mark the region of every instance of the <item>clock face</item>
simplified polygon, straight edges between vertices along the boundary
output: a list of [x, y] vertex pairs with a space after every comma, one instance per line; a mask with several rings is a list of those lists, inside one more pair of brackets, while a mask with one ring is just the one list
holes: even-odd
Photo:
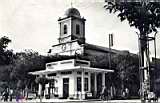
[[66, 44], [62, 44], [62, 51], [65, 51], [66, 49]]

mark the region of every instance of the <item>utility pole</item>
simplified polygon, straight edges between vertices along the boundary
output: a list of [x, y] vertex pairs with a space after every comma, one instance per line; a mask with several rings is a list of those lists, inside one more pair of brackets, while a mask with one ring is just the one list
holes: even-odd
[[[112, 68], [111, 61], [111, 48], [113, 45], [113, 34], [111, 32], [109, 35], [109, 50], [108, 54], [109, 62], [108, 60], [109, 66], [109, 70], [113, 69]], [[112, 93], [110, 94], [111, 98], [112, 98], [114, 94]], [[111, 81], [111, 76], [110, 79]], [[112, 88], [112, 83], [111, 86]], [[111, 92], [113, 92], [112, 90]], [[112, 94], [112, 95], [111, 96], [111, 94]]]
[[113, 34], [111, 34], [113, 33], [109, 34], [109, 56], [108, 54], [109, 58], [109, 69], [111, 69], [111, 48], [113, 45]]

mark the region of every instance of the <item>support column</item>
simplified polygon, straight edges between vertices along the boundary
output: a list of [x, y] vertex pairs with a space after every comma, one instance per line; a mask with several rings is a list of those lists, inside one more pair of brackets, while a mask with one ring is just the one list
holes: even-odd
[[102, 72], [102, 86], [105, 86], [105, 72]]
[[88, 91], [91, 92], [91, 73], [89, 71], [88, 78]]
[[42, 93], [42, 86], [39, 82], [38, 94], [40, 97]]
[[77, 78], [76, 73], [78, 72], [74, 71], [73, 75], [74, 81], [74, 98], [77, 99], [78, 97], [77, 84]]
[[85, 95], [84, 86], [84, 70], [82, 70], [81, 81], [81, 88], [82, 86], [81, 91], [81, 99], [85, 99]]
[[95, 71], [94, 76], [94, 94], [96, 98], [97, 92], [97, 75]]

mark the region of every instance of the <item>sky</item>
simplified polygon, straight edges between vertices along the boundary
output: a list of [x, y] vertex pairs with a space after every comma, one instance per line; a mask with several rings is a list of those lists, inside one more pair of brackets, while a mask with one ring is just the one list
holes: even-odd
[[[0, 0], [0, 37], [4, 36], [8, 36], [12, 41], [9, 45], [9, 49], [13, 49], [16, 53], [27, 49], [31, 49], [38, 52], [42, 54], [46, 54], [53, 44], [54, 45], [58, 43], [59, 31], [59, 25], [57, 21], [59, 17], [63, 17], [66, 10], [71, 7], [71, 0]], [[106, 47], [108, 47], [108, 34], [113, 32], [114, 38], [114, 45], [112, 48], [120, 50], [129, 50], [130, 52], [137, 53], [138, 51], [138, 37], [134, 28], [129, 27], [128, 22], [120, 22], [120, 21], [116, 14], [111, 14], [104, 9], [104, 0], [72, 0], [72, 6], [76, 8], [80, 11], [81, 16], [86, 19], [86, 42], [89, 43]], [[156, 39], [157, 37], [157, 53], [160, 58], [160, 47], [158, 43], [160, 42], [160, 33], [158, 33]], [[151, 43], [151, 55], [154, 55], [153, 48], [153, 43]]]

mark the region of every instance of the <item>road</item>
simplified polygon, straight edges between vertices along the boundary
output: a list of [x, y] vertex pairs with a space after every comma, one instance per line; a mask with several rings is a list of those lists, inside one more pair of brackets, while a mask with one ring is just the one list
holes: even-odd
[[[51, 100], [53, 101], [43, 102], [44, 103], [140, 103], [140, 100], [116, 100], [102, 101], [57, 101]], [[25, 101], [21, 102], [18, 103], [39, 103], [41, 102], [31, 101]], [[0, 101], [0, 103], [16, 103], [15, 99], [13, 102], [4, 102]]]

